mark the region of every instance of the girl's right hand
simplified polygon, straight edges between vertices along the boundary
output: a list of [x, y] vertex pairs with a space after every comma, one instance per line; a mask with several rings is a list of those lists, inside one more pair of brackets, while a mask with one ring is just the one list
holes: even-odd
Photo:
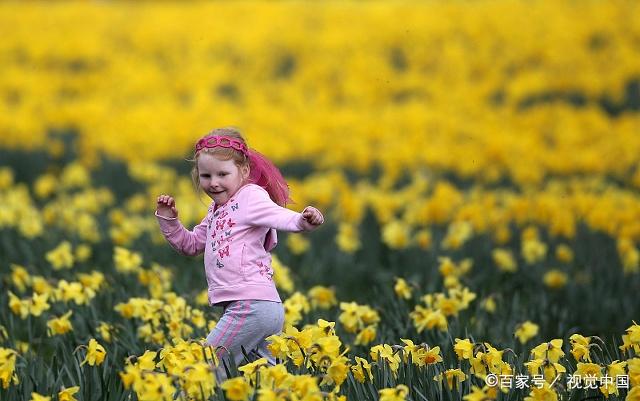
[[176, 207], [174, 198], [171, 195], [162, 195], [158, 196], [157, 201], [156, 213], [160, 216], [168, 218], [177, 218], [178, 214]]

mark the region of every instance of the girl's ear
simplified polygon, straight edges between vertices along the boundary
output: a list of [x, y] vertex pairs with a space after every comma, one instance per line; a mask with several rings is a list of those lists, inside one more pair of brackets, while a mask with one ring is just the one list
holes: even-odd
[[240, 167], [240, 172], [242, 177], [244, 181], [248, 180], [250, 173], [250, 167], [248, 164]]

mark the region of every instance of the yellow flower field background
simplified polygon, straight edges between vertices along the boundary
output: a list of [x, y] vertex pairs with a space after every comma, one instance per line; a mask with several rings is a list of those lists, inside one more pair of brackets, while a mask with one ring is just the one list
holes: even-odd
[[[587, 397], [640, 401], [640, 195], [640, 5], [633, 1], [495, 1], [305, 2], [0, 2], [0, 385], [1, 400], [431, 400], [581, 400]], [[202, 259], [179, 256], [163, 240], [153, 214], [157, 194], [173, 193], [184, 225], [194, 226], [206, 211], [207, 200], [195, 192], [188, 175], [194, 142], [213, 127], [239, 126], [251, 146], [272, 159], [288, 178], [296, 211], [311, 203], [323, 211], [328, 222], [312, 235], [283, 234], [274, 254], [275, 278], [286, 307], [284, 333], [270, 338], [272, 352], [282, 363], [269, 367], [263, 359], [229, 368], [230, 379], [217, 383], [210, 368], [218, 362], [203, 340], [220, 315], [207, 305]], [[528, 379], [528, 386], [516, 387], [508, 378]]]

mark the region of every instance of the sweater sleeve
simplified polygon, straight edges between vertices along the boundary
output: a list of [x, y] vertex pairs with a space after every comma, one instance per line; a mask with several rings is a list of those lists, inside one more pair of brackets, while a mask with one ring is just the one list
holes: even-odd
[[306, 221], [301, 214], [282, 207], [273, 202], [269, 197], [267, 192], [261, 188], [258, 187], [248, 192], [247, 205], [248, 209], [246, 215], [248, 225], [256, 226], [273, 228], [277, 230], [294, 232], [307, 231], [311, 231], [317, 228]]
[[156, 211], [155, 215], [158, 221], [161, 231], [165, 238], [174, 249], [183, 254], [189, 256], [193, 256], [201, 254], [205, 248], [207, 227], [208, 223], [208, 215], [197, 225], [191, 231], [186, 229], [177, 218], [169, 218], [158, 215]]

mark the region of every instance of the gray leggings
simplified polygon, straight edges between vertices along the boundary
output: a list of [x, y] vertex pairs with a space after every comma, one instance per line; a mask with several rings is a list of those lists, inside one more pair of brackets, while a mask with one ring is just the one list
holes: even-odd
[[216, 353], [220, 362], [219, 366], [216, 370], [216, 376], [219, 381], [226, 379], [226, 375], [223, 362], [233, 358], [236, 366], [240, 366], [245, 359], [242, 349], [243, 347], [251, 361], [264, 357], [268, 360], [271, 365], [275, 364], [275, 359], [267, 348], [266, 337], [282, 332], [284, 321], [284, 311], [282, 303], [278, 302], [257, 300], [240, 300], [223, 304], [224, 311], [222, 316], [215, 327], [208, 335], [206, 339], [207, 344], [217, 348]]

